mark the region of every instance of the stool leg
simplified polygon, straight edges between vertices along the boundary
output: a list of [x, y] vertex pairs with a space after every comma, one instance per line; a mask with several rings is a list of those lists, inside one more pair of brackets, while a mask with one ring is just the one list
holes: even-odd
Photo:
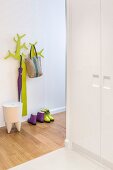
[[21, 122], [17, 122], [16, 124], [15, 122], [15, 125], [18, 131], [20, 131], [21, 127]]
[[10, 122], [6, 123], [8, 133], [10, 133], [12, 128], [12, 123], [8, 123]]

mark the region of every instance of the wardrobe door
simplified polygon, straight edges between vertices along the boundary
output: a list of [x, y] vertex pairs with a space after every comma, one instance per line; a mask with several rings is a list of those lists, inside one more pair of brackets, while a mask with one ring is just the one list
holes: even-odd
[[102, 43], [102, 76], [103, 81], [102, 94], [102, 125], [101, 152], [102, 158], [107, 160], [113, 163], [113, 0], [102, 0], [101, 3], [102, 1], [101, 7], [102, 7], [101, 11], [102, 15], [102, 37], [101, 35]]
[[70, 21], [69, 30], [69, 38], [70, 36], [69, 43], [70, 41], [69, 48], [70, 53], [69, 57], [71, 61], [70, 78], [71, 89], [70, 98], [71, 103], [70, 105], [71, 115], [72, 115], [70, 124], [71, 128], [71, 135], [72, 139], [71, 139], [73, 143], [79, 145], [89, 151], [94, 153], [98, 155], [100, 154], [100, 0], [70, 0], [69, 21]]

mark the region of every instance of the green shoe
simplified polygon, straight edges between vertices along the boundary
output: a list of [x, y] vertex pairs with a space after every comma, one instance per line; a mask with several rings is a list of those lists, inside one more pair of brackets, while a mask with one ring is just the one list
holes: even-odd
[[49, 109], [45, 108], [43, 108], [40, 110], [46, 113], [49, 112]]
[[47, 115], [50, 120], [50, 121], [54, 121], [54, 119], [49, 110], [50, 109], [44, 108], [40, 110], [42, 111]]
[[47, 114], [49, 119], [51, 120], [49, 121], [54, 121], [54, 120], [53, 116], [49, 113], [50, 114]]
[[50, 120], [47, 114], [44, 114], [44, 121], [48, 123], [50, 123]]

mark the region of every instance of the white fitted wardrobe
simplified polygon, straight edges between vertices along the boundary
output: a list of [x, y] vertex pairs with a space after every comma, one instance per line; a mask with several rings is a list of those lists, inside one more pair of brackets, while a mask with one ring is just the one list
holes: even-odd
[[96, 158], [109, 166], [113, 167], [113, 0], [67, 0], [67, 32], [68, 36], [67, 40], [68, 44], [67, 57], [67, 72], [68, 76], [67, 81], [67, 132], [67, 138], [72, 144], [73, 148], [77, 148], [91, 154]]

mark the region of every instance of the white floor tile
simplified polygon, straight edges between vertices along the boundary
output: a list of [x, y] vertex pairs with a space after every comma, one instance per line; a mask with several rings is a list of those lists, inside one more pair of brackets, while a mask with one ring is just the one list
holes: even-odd
[[102, 167], [92, 161], [87, 159], [88, 158], [83, 157], [79, 154], [74, 152], [75, 151], [70, 151], [64, 148], [63, 148], [56, 151], [52, 152], [48, 154], [35, 159], [31, 161], [30, 161], [18, 166], [11, 169], [9, 170], [108, 170], [104, 167]]

